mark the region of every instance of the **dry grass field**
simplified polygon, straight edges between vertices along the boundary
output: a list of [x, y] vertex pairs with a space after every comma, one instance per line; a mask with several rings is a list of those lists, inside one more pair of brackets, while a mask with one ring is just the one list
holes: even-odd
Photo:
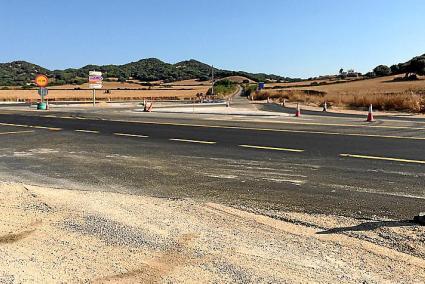
[[365, 108], [372, 103], [376, 109], [383, 110], [405, 111], [416, 112], [425, 112], [425, 78], [423, 77], [415, 81], [394, 81], [395, 76], [388, 76], [379, 78], [334, 84], [330, 84], [317, 86], [301, 87], [294, 86], [290, 88], [267, 90], [261, 92], [256, 95], [256, 99], [263, 99], [269, 97], [282, 100], [284, 98], [289, 100], [317, 106], [322, 105], [325, 101], [334, 106], [357, 109], [358, 108]]
[[[206, 85], [200, 85], [196, 86], [186, 83], [187, 85], [181, 83], [178, 85], [172, 84], [168, 85], [168, 84], [149, 87], [134, 83], [104, 82], [104, 88], [96, 91], [96, 97], [100, 100], [139, 100], [145, 98], [153, 99], [158, 98], [181, 99], [195, 98], [198, 93], [206, 93], [210, 86]], [[79, 86], [73, 85], [55, 86], [49, 88], [49, 94], [46, 98], [53, 101], [63, 101], [67, 100], [71, 101], [84, 100], [90, 100], [92, 97], [92, 91], [88, 89], [89, 87], [87, 83]], [[34, 101], [40, 98], [36, 89], [29, 90], [15, 89], [8, 90], [0, 90], [0, 101], [21, 101], [32, 100]]]
[[[116, 81], [105, 81], [103, 84], [103, 89], [97, 91], [96, 97], [100, 100], [138, 100], [146, 98], [153, 99], [157, 98], [180, 99], [186, 99], [195, 98], [198, 93], [206, 94], [211, 85], [210, 81], [187, 80], [168, 83], [164, 83], [159, 81], [155, 82], [150, 82], [150, 85], [134, 80], [123, 83]], [[92, 96], [92, 92], [89, 88], [89, 83], [79, 85], [66, 85], [49, 87], [49, 94], [47, 99], [54, 101], [64, 101], [91, 100]], [[16, 101], [37, 100], [41, 97], [39, 97], [36, 89], [28, 90], [24, 90], [18, 87], [14, 88], [9, 88], [5, 89], [0, 89], [0, 101]], [[225, 78], [238, 83], [241, 83], [248, 78], [239, 76]]]

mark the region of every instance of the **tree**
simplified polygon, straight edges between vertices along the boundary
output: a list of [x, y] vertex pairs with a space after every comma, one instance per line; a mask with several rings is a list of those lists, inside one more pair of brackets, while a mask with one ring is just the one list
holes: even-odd
[[387, 76], [391, 74], [391, 70], [388, 66], [384, 65], [380, 65], [376, 67], [373, 71], [374, 72], [376, 76], [380, 77], [381, 76]]
[[392, 74], [395, 75], [400, 73], [400, 64], [395, 64], [390, 67], [391, 71]]
[[418, 75], [425, 75], [425, 56], [419, 56], [421, 57], [416, 57], [413, 59], [412, 59], [410, 63], [411, 67], [412, 73], [416, 73]]
[[376, 77], [376, 74], [373, 72], [369, 72], [364, 75], [364, 76], [368, 78], [372, 78]]

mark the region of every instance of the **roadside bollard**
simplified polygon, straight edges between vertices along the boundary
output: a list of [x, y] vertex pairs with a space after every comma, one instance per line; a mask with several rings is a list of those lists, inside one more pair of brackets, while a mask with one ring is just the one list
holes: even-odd
[[286, 99], [283, 99], [282, 106], [282, 107], [286, 107]]
[[327, 112], [328, 110], [327, 102], [325, 100], [323, 107], [323, 112]]
[[295, 112], [295, 117], [300, 117], [301, 115], [301, 111], [299, 103], [297, 103], [296, 114]]
[[367, 122], [373, 122], [374, 120], [373, 112], [373, 108], [372, 103], [369, 107], [368, 115], [367, 120]]

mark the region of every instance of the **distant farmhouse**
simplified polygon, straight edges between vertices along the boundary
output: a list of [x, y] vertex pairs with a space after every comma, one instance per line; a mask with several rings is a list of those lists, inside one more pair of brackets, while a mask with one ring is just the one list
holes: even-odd
[[342, 78], [348, 78], [346, 77], [353, 78], [357, 78], [361, 76], [362, 74], [358, 72], [354, 71], [354, 69], [350, 69], [347, 71], [343, 71], [345, 70], [341, 68], [339, 72], [339, 77]]

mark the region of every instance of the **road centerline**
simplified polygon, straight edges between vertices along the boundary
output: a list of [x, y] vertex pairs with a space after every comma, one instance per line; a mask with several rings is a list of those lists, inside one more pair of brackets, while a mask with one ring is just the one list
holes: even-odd
[[299, 149], [295, 149], [276, 147], [265, 146], [251, 145], [247, 145], [243, 144], [241, 145], [237, 145], [240, 147], [253, 149], [266, 150], [280, 151], [289, 152], [294, 152], [301, 153], [305, 151], [306, 150]]

